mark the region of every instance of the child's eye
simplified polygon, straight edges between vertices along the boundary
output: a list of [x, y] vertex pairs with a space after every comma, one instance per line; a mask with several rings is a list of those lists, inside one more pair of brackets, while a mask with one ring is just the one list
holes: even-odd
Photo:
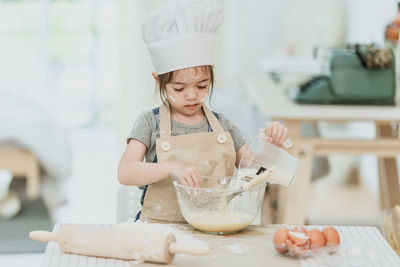
[[198, 86], [198, 88], [203, 89], [204, 89], [208, 86], [207, 85], [205, 86]]
[[172, 88], [176, 91], [182, 91], [184, 89], [182, 88]]

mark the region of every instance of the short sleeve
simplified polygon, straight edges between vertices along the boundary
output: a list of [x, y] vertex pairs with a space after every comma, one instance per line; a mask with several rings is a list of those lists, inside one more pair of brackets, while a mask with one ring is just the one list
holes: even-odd
[[245, 145], [245, 139], [244, 139], [242, 134], [238, 127], [233, 123], [226, 117], [221, 113], [219, 113], [219, 119], [221, 124], [225, 131], [231, 132], [230, 133], [234, 143], [235, 149], [237, 152], [244, 143]]
[[143, 143], [149, 150], [150, 144], [151, 146], [151, 141], [153, 129], [155, 126], [155, 121], [153, 112], [151, 110], [149, 111], [143, 111], [139, 116], [135, 122], [129, 135], [127, 138], [127, 142], [128, 144], [131, 139], [135, 139]]

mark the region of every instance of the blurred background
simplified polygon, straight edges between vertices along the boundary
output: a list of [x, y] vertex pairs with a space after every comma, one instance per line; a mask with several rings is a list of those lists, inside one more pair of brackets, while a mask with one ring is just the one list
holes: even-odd
[[[54, 223], [114, 223], [125, 219], [122, 210], [131, 215], [137, 213], [140, 191], [128, 191], [117, 182], [117, 170], [119, 159], [126, 145], [126, 139], [135, 120], [142, 111], [158, 106], [160, 102], [151, 73], [153, 70], [149, 56], [141, 37], [141, 25], [146, 16], [165, 0], [0, 0], [0, 170], [0, 196], [4, 198], [0, 204], [0, 266], [3, 259], [10, 266], [23, 266], [27, 259], [39, 265], [44, 247], [27, 240], [27, 231], [35, 229], [51, 230]], [[216, 110], [224, 113], [238, 125], [248, 141], [269, 119], [256, 104], [252, 81], [261, 76], [268, 90], [276, 90], [311, 77], [315, 70], [312, 60], [315, 46], [334, 47], [357, 43], [385, 46], [393, 45], [385, 36], [386, 27], [398, 17], [397, 0], [253, 0], [249, 1], [229, 0], [217, 0], [225, 6], [225, 20], [217, 41], [215, 56], [216, 83], [211, 105]], [[379, 190], [375, 155], [360, 156], [340, 156], [315, 159], [313, 167], [313, 186], [307, 222], [311, 224], [337, 224], [375, 225], [379, 224]], [[333, 137], [374, 138], [375, 128], [371, 121], [351, 123], [321, 123], [304, 128], [309, 134]], [[129, 203], [117, 202], [125, 194], [131, 194]], [[292, 74], [279, 76], [279, 84], [271, 73]]]

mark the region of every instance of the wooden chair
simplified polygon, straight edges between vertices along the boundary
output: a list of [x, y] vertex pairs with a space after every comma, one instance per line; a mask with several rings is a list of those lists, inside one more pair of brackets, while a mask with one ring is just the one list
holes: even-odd
[[26, 150], [8, 147], [0, 148], [0, 169], [6, 169], [12, 172], [14, 178], [26, 178], [26, 195], [29, 200], [33, 200], [38, 198], [40, 194], [40, 168], [39, 163], [37, 159], [30, 151]]

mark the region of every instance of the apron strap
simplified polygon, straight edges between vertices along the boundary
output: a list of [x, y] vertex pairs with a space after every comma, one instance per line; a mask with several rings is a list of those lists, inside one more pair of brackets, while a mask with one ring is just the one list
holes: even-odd
[[170, 108], [163, 104], [160, 107], [159, 113], [160, 125], [160, 137], [162, 138], [166, 136], [171, 136], [171, 123]]
[[203, 104], [203, 109], [207, 119], [214, 133], [215, 132], [224, 132], [224, 130], [216, 116], [204, 105]]
[[[160, 121], [160, 137], [162, 138], [166, 136], [171, 136], [171, 120], [170, 109], [166, 106], [163, 103], [160, 107], [159, 117]], [[211, 126], [213, 132], [224, 132], [224, 130], [216, 116], [204, 105], [203, 106], [203, 110], [208, 121], [210, 126]]]

